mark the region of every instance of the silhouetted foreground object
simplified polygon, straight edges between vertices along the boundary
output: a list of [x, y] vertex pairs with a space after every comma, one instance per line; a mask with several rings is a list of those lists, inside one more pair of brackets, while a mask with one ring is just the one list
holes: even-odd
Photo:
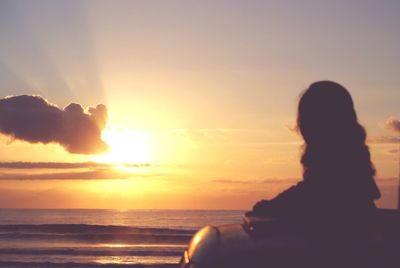
[[272, 200], [263, 200], [257, 203], [250, 214], [270, 216], [281, 218], [297, 219], [310, 234], [322, 235], [326, 238], [326, 230], [330, 230], [331, 238], [349, 240], [352, 236], [356, 237], [373, 228], [376, 209], [374, 200], [381, 196], [374, 179], [375, 171], [371, 162], [369, 150], [365, 143], [366, 137], [366, 132], [358, 122], [352, 99], [347, 90], [337, 83], [328, 81], [320, 81], [312, 84], [301, 96], [298, 107], [297, 127], [305, 142], [303, 154], [301, 160], [303, 167], [303, 181], [280, 194]]
[[246, 213], [244, 224], [229, 225], [217, 227], [208, 226], [200, 230], [193, 238], [181, 261], [181, 267], [341, 267], [400, 267], [400, 261], [397, 256], [400, 251], [400, 216], [398, 211], [384, 210], [377, 211], [374, 201], [381, 196], [374, 179], [375, 170], [371, 162], [369, 150], [365, 143], [367, 133], [358, 122], [352, 99], [347, 90], [336, 82], [322, 81], [313, 83], [302, 95], [298, 107], [297, 127], [305, 142], [303, 154], [301, 160], [303, 167], [303, 181], [288, 189], [271, 200], [262, 200], [255, 205], [252, 211]]
[[[400, 213], [396, 210], [386, 210], [378, 209], [377, 214], [377, 222], [376, 229], [363, 237], [356, 243], [330, 244], [323, 246], [303, 232], [295, 222], [285, 219], [261, 217], [245, 217], [244, 224], [231, 224], [219, 226], [205, 226], [196, 233], [189, 244], [188, 249], [184, 252], [179, 268], [294, 268], [378, 268], [400, 268], [399, 254], [400, 250]], [[328, 228], [325, 233], [329, 234], [330, 230]]]

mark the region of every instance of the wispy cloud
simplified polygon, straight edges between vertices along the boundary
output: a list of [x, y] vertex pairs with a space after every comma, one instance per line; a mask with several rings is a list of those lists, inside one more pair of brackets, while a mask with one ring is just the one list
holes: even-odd
[[368, 138], [368, 143], [371, 144], [396, 144], [400, 142], [400, 137], [392, 136], [382, 135], [384, 136], [380, 136]]
[[[137, 177], [155, 176], [159, 176], [164, 174], [146, 173], [145, 174], [134, 168], [146, 168], [150, 165], [142, 164], [126, 164], [118, 167], [114, 164], [90, 162], [78, 162], [74, 163], [54, 162], [0, 162], [0, 180], [63, 180], [102, 180], [125, 179]], [[46, 169], [46, 173], [42, 171]], [[123, 166], [123, 169], [118, 168]]]
[[0, 174], [0, 180], [20, 180], [18, 181], [25, 180], [104, 180], [127, 179], [133, 176], [131, 173], [113, 170], [95, 170], [93, 171], [67, 172], [53, 173], [37, 173], [33, 174], [17, 173], [6, 173]]
[[241, 180], [225, 179], [215, 179], [211, 182], [217, 183], [230, 184], [253, 184], [258, 182], [255, 180]]
[[101, 139], [101, 133], [106, 124], [107, 118], [107, 109], [105, 105], [100, 104], [95, 107], [90, 107], [85, 111], [80, 104], [72, 103], [63, 109], [61, 109], [50, 103], [41, 96], [23, 95], [12, 96], [0, 99], [0, 133], [9, 136], [13, 139], [23, 140], [32, 143], [57, 143], [64, 147], [69, 153], [84, 154], [92, 154], [106, 151], [108, 148], [107, 144]]
[[[115, 164], [106, 163], [92, 162], [0, 162], [0, 169], [58, 169], [70, 169], [93, 168], [112, 168], [116, 166]], [[122, 167], [149, 167], [149, 164], [123, 164]]]
[[294, 183], [300, 180], [299, 178], [267, 178], [265, 179], [237, 179], [239, 180], [233, 179], [215, 179], [211, 182], [217, 183], [230, 184], [277, 184], [282, 183], [286, 184], [287, 183]]

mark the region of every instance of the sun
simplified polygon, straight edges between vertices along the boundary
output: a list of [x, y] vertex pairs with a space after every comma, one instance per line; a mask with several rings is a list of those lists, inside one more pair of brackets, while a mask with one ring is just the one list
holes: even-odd
[[115, 127], [113, 128], [108, 128], [102, 132], [102, 136], [103, 140], [107, 143], [109, 147], [109, 151], [102, 155], [96, 156], [94, 160], [97, 162], [101, 162], [115, 164], [148, 164], [151, 162], [150, 151], [150, 137], [148, 133], [144, 131], [133, 131], [133, 130], [121, 127]]

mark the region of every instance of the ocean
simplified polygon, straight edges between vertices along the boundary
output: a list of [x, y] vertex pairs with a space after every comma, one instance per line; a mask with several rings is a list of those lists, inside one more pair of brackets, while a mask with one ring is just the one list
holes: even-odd
[[197, 229], [207, 224], [218, 225], [229, 223], [240, 223], [244, 211], [212, 210], [113, 210], [91, 209], [0, 209], [0, 267], [32, 267], [36, 268], [45, 267], [67, 267], [71, 268], [84, 267], [176, 267], [188, 242]]

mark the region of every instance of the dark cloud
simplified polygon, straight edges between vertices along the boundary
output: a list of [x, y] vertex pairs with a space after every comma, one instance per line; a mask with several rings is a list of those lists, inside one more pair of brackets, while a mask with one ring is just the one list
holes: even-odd
[[74, 162], [76, 163], [70, 162], [0, 162], [0, 169], [68, 169], [87, 168], [91, 168], [108, 167], [112, 165], [110, 164], [105, 163], [87, 162]]
[[395, 132], [399, 132], [400, 134], [400, 120], [397, 119], [393, 117], [391, 117], [386, 120], [385, 125], [386, 128]]
[[57, 143], [64, 147], [69, 153], [84, 154], [93, 154], [106, 151], [108, 148], [107, 144], [101, 139], [101, 132], [105, 126], [107, 118], [107, 110], [105, 105], [100, 104], [95, 107], [89, 107], [86, 113], [80, 104], [72, 103], [62, 110], [56, 106], [49, 103], [43, 98], [39, 96], [25, 95], [20, 95], [0, 99], [0, 132], [13, 138], [33, 143]]

